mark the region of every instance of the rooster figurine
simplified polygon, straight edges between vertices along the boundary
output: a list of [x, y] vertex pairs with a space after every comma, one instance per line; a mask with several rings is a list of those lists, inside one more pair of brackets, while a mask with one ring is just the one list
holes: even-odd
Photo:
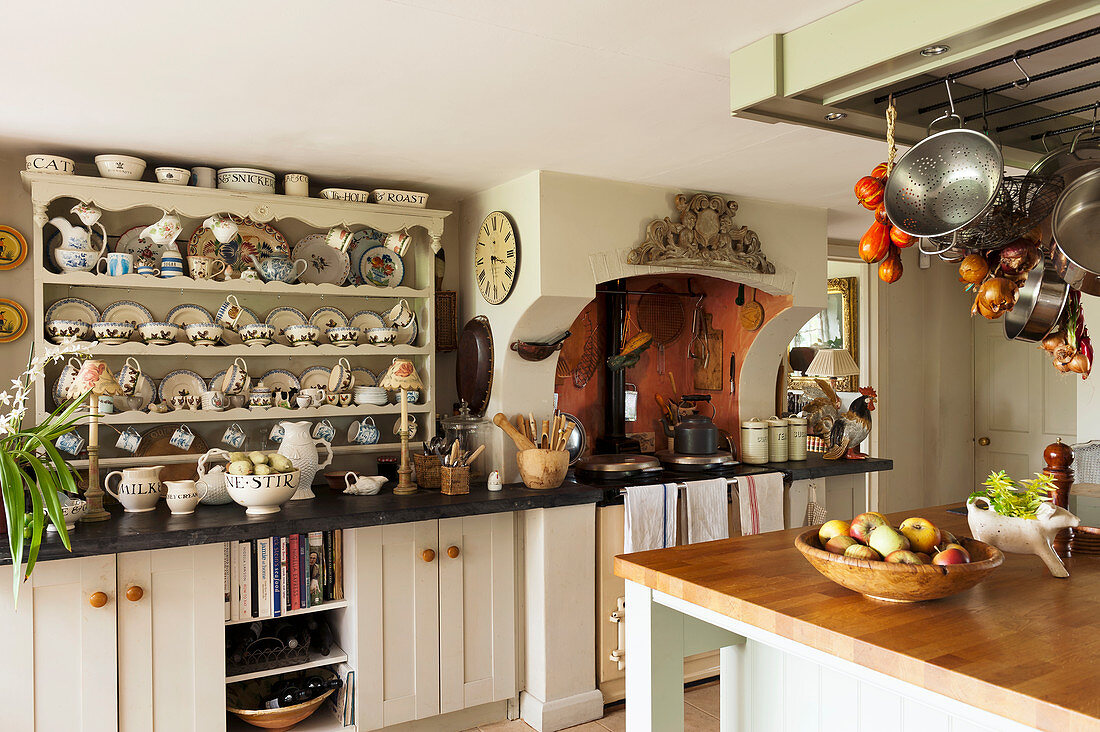
[[872, 426], [871, 412], [875, 409], [877, 394], [872, 387], [863, 387], [859, 389], [861, 396], [852, 401], [850, 410], [834, 418], [829, 435], [829, 448], [823, 455], [824, 459], [834, 460], [842, 458], [851, 459], [866, 459], [867, 455], [858, 451], [857, 446], [867, 438]]

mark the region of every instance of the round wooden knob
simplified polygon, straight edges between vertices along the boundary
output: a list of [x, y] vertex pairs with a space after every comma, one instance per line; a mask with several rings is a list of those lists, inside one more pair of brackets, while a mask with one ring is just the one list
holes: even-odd
[[431, 549], [425, 549], [422, 553], [422, 557], [423, 561], [428, 563], [432, 562], [435, 558], [435, 551]]
[[453, 559], [458, 557], [460, 553], [460, 549], [456, 546], [450, 546], [447, 550], [447, 556]]
[[139, 586], [134, 585], [127, 588], [125, 595], [129, 601], [134, 602], [141, 600], [144, 594], [143, 589]]
[[92, 607], [100, 608], [106, 605], [108, 601], [108, 597], [103, 591], [99, 591], [92, 594], [89, 598], [89, 602]]

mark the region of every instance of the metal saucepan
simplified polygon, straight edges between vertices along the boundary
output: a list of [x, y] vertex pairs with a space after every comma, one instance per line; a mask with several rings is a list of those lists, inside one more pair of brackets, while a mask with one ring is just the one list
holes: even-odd
[[1018, 299], [1014, 307], [1006, 314], [1004, 322], [1006, 338], [1031, 342], [1037, 342], [1043, 339], [1058, 323], [1068, 300], [1070, 288], [1057, 274], [1052, 264], [1044, 263], [1033, 268], [1020, 289]]
[[1100, 166], [1078, 178], [1066, 188], [1055, 206], [1051, 219], [1054, 242], [1053, 261], [1057, 273], [1070, 286], [1089, 295], [1100, 295]]
[[1075, 136], [1069, 145], [1064, 145], [1048, 153], [1031, 168], [1027, 175], [1041, 178], [1060, 176], [1067, 187], [1079, 177], [1100, 166], [1100, 139], [1081, 140], [1082, 135], [1093, 134], [1087, 131], [1082, 131]]

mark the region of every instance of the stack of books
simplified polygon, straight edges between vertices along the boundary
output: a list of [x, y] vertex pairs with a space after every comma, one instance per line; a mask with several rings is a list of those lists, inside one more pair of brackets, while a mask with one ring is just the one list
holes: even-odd
[[224, 546], [225, 602], [225, 620], [230, 621], [251, 618], [279, 617], [286, 613], [317, 606], [344, 598], [342, 540], [341, 529], [321, 532], [230, 542]]

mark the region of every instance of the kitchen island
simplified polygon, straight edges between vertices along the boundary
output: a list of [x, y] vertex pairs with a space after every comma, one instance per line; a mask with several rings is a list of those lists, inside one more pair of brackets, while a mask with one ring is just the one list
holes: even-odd
[[[871, 730], [982, 729], [1100, 730], [1100, 669], [1093, 646], [1100, 635], [1100, 615], [1094, 609], [1100, 593], [1100, 561], [1087, 556], [1065, 560], [1072, 576], [1067, 580], [1053, 579], [1036, 556], [1007, 554], [1004, 564], [975, 588], [952, 597], [924, 603], [890, 603], [866, 599], [820, 576], [793, 546], [798, 529], [616, 557], [616, 573], [627, 580], [627, 723], [631, 731], [682, 729], [682, 655], [721, 647], [721, 730], [826, 729]], [[970, 535], [965, 517], [937, 507], [890, 515], [893, 524], [917, 514], [955, 533]]]

